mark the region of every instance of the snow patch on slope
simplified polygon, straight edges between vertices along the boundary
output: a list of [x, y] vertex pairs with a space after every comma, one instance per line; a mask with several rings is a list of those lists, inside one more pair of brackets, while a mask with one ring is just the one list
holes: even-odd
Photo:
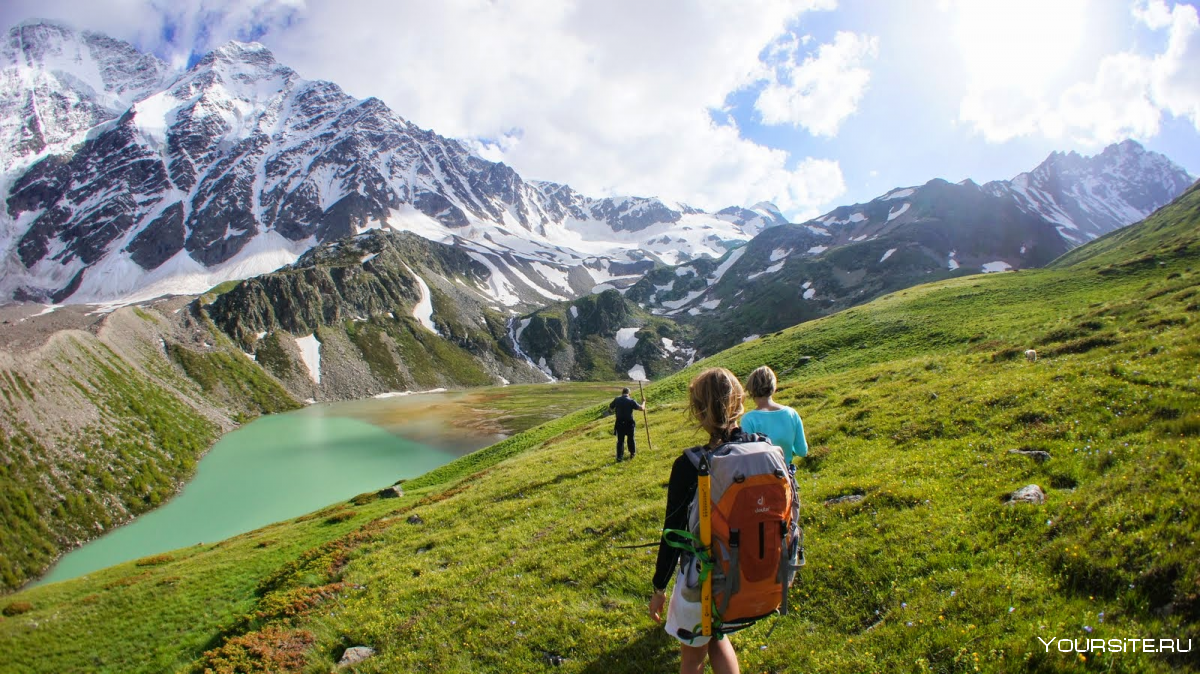
[[627, 349], [634, 348], [638, 341], [636, 334], [639, 329], [638, 327], [620, 328], [616, 334], [616, 341], [619, 347]]
[[301, 352], [301, 357], [308, 370], [309, 373], [314, 382], [319, 385], [321, 381], [320, 360], [320, 344], [314, 333], [304, 337], [296, 338], [296, 343]]
[[432, 297], [429, 287], [425, 281], [410, 268], [405, 264], [405, 268], [416, 280], [420, 294], [419, 300], [414, 307], [413, 312], [414, 318], [424, 327], [437, 335], [442, 336], [433, 321], [433, 314]]
[[887, 219], [889, 222], [899, 217], [906, 212], [910, 208], [910, 204], [906, 202], [897, 209], [890, 210]]

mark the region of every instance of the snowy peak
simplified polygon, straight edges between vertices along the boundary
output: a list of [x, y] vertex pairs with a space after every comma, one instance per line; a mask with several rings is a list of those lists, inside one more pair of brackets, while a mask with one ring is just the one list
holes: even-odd
[[72, 141], [83, 131], [119, 115], [133, 102], [161, 87], [169, 71], [165, 63], [152, 56], [142, 54], [129, 44], [97, 33], [79, 32], [61, 24], [39, 20], [25, 22], [9, 30], [0, 51], [0, 169], [5, 169], [56, 144]]
[[[490, 295], [503, 309], [571, 298], [601, 287], [629, 285], [654, 264], [720, 257], [776, 218], [773, 205], [740, 217], [717, 216], [684, 205], [646, 197], [588, 198], [563, 185], [525, 181], [511, 167], [481, 159], [460, 142], [414, 126], [374, 98], [354, 99], [333, 83], [304, 80], [259, 43], [229, 42], [206, 55], [187, 71], [167, 78], [162, 63], [109, 39], [38, 23], [37, 49], [28, 48], [17, 30], [9, 59], [7, 130], [25, 159], [10, 167], [0, 184], [5, 209], [0, 214], [0, 298], [84, 302], [146, 298], [168, 293], [193, 294], [221, 281], [271, 272], [315, 245], [383, 226], [462, 247], [490, 272]], [[77, 99], [92, 106], [55, 139], [29, 143], [27, 130], [47, 129], [40, 99], [28, 105], [30, 73], [66, 72], [55, 65], [30, 69], [25, 53], [64, 54], [38, 63], [125, 62], [129, 67], [110, 69], [119, 75], [75, 77]], [[61, 100], [62, 83], [54, 83], [45, 99]]]
[[1172, 200], [1196, 179], [1162, 154], [1145, 150], [1137, 141], [1127, 140], [1108, 146], [1098, 155], [1087, 157], [1074, 152], [1065, 153], [1055, 152], [1032, 171], [1018, 175], [1009, 181], [997, 181], [986, 184], [983, 188], [990, 193], [1015, 199], [1025, 211], [1036, 214], [1055, 224], [1063, 238], [1075, 246], [1142, 219]]

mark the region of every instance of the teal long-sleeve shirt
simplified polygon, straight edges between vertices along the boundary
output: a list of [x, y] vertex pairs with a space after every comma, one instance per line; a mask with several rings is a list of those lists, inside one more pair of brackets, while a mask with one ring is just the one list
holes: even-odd
[[773, 444], [782, 447], [786, 464], [791, 464], [794, 456], [803, 457], [807, 455], [807, 446], [802, 419], [792, 407], [784, 407], [778, 410], [753, 410], [745, 413], [741, 420], [742, 430], [747, 433], [761, 433], [767, 436]]

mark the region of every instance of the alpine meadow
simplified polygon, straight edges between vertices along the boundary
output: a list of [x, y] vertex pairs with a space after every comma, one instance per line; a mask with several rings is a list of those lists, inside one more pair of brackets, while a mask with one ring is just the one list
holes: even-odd
[[[646, 387], [654, 447], [642, 449], [636, 466], [611, 462], [611, 437], [600, 406], [581, 409], [406, 482], [398, 500], [371, 493], [222, 542], [183, 549], [9, 596], [0, 627], [7, 671], [193, 672], [329, 671], [350, 646], [375, 648], [353, 671], [511, 672], [516, 671], [637, 672], [669, 670], [677, 656], [671, 639], [644, 616], [651, 550], [620, 547], [654, 541], [659, 533], [665, 474], [678, 448], [700, 442], [684, 412], [687, 379], [702, 367], [725, 366], [742, 376], [765, 362], [781, 375], [779, 399], [803, 413], [812, 449], [798, 472], [808, 562], [792, 592], [793, 614], [734, 636], [746, 671], [1076, 671], [1163, 672], [1196, 667], [1195, 652], [1061, 651], [1055, 641], [1169, 639], [1186, 646], [1199, 638], [1200, 558], [1194, 547], [1200, 520], [1189, 494], [1199, 478], [1200, 429], [1197, 314], [1200, 302], [1200, 188], [1196, 187], [1143, 222], [1081, 247], [1043, 270], [959, 278], [916, 287], [732, 348]], [[1044, 490], [1045, 503], [1008, 502], [1009, 494], [1032, 483]]]

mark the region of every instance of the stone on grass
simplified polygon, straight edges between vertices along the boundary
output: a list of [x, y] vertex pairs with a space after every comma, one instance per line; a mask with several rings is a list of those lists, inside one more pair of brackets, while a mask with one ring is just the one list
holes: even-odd
[[836, 505], [844, 503], [856, 503], [862, 501], [865, 497], [861, 494], [850, 494], [826, 500], [824, 503], [827, 506]]
[[1021, 503], [1028, 503], [1038, 505], [1045, 503], [1045, 494], [1041, 487], [1035, 484], [1030, 484], [1015, 491], [1009, 494], [1008, 504]]
[[417, 525], [424, 524], [423, 519], [417, 514], [413, 514], [408, 517], [406, 521], [410, 524]]
[[385, 498], [396, 498], [404, 496], [403, 488], [399, 485], [395, 485], [385, 488], [379, 492], [380, 497]]
[[1042, 450], [1029, 450], [1012, 449], [1008, 450], [1008, 454], [1015, 454], [1027, 457], [1032, 459], [1038, 463], [1042, 463], [1050, 459], [1051, 455], [1047, 452]]
[[374, 648], [363, 646], [354, 646], [346, 649], [338, 663], [338, 667], [345, 667], [353, 665], [373, 656], [376, 652]]

